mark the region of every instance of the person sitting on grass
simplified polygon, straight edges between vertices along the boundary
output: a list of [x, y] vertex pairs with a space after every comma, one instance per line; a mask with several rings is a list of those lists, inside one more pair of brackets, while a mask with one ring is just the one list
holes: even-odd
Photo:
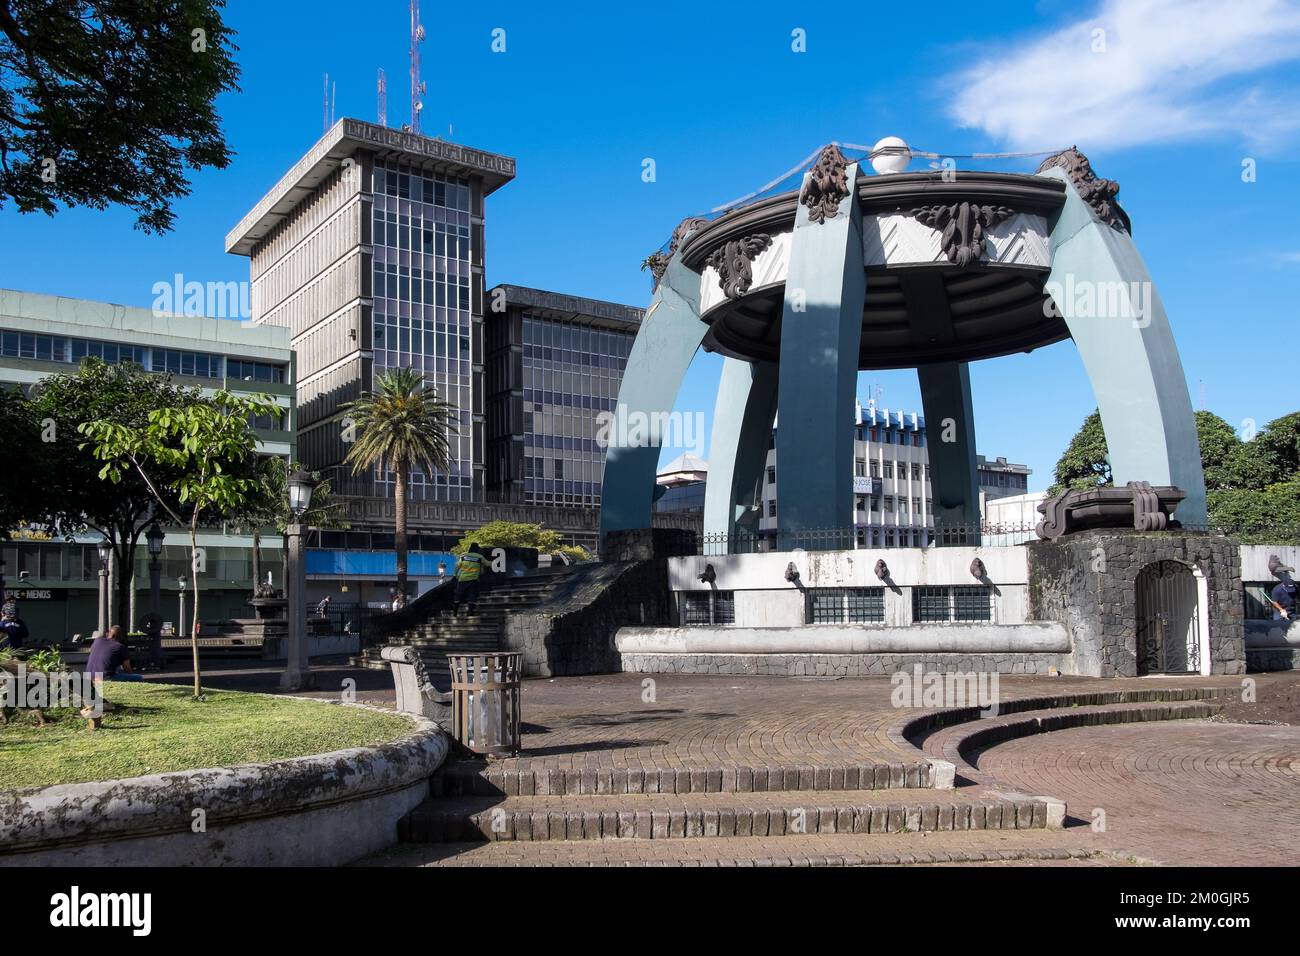
[[17, 614], [16, 604], [11, 602], [5, 604], [3, 614], [0, 614], [0, 648], [16, 649], [22, 646], [29, 635], [28, 628]]
[[142, 681], [143, 677], [139, 674], [133, 673], [128, 650], [121, 640], [121, 626], [113, 625], [107, 633], [96, 636], [92, 644], [85, 667], [85, 672], [100, 680]]

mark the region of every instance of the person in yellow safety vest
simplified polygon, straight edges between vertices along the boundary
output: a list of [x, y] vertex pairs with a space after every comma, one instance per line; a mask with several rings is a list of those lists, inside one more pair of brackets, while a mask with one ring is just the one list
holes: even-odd
[[459, 613], [460, 606], [463, 602], [468, 604], [468, 612], [474, 614], [479, 594], [480, 579], [484, 566], [484, 560], [477, 543], [473, 543], [465, 554], [459, 559], [455, 573], [455, 588], [453, 613]]

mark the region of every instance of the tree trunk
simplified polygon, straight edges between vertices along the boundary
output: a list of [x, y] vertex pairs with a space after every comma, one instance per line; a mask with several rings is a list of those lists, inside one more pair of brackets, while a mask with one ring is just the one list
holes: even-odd
[[396, 468], [395, 509], [395, 541], [397, 572], [397, 594], [401, 597], [404, 605], [406, 596], [408, 558], [407, 541], [406, 494], [409, 466], [399, 462]]
[[117, 613], [109, 616], [109, 624], [121, 624], [123, 636], [131, 632], [131, 627], [135, 622], [131, 618], [131, 595], [135, 586], [135, 546], [139, 539], [134, 523], [113, 528], [113, 536], [109, 538], [113, 546], [113, 558], [117, 563], [117, 578], [113, 582], [116, 595]]
[[196, 507], [189, 531], [191, 554], [192, 614], [191, 641], [193, 676], [193, 696], [197, 699], [201, 694], [201, 682], [198, 639], [199, 619], [199, 576], [196, 526], [198, 519], [198, 511]]
[[260, 528], [254, 527], [252, 531], [252, 593], [256, 597], [258, 587], [262, 584], [261, 575], [260, 548]]

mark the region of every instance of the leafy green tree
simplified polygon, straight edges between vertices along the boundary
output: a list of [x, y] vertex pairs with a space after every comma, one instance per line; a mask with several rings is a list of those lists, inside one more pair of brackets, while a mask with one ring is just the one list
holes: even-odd
[[[291, 521], [288, 499], [288, 478], [291, 473], [303, 469], [303, 465], [277, 456], [259, 456], [253, 464], [255, 484], [240, 506], [227, 519], [253, 537], [252, 574], [255, 589], [261, 583], [260, 548], [262, 533], [269, 527], [283, 535]], [[332, 496], [331, 482], [325, 478], [314, 487], [310, 506], [300, 520], [304, 527], [337, 529], [350, 527], [344, 519], [344, 505]]]
[[542, 524], [518, 523], [497, 519], [466, 535], [452, 548], [452, 553], [460, 556], [467, 552], [471, 544], [477, 543], [484, 548], [506, 547], [533, 548], [544, 554], [562, 554], [574, 560], [587, 560], [591, 557], [584, 548], [566, 544], [559, 532], [543, 529]]
[[1261, 490], [1278, 483], [1285, 483], [1300, 474], [1300, 411], [1277, 418], [1270, 422], [1249, 441], [1241, 444], [1229, 464], [1233, 472], [1234, 486]]
[[186, 526], [190, 539], [193, 603], [191, 638], [194, 697], [201, 695], [198, 643], [200, 603], [197, 533], [204, 512], [230, 514], [237, 511], [256, 487], [256, 478], [238, 475], [238, 466], [256, 454], [256, 444], [249, 418], [265, 414], [278, 418], [283, 411], [269, 395], [241, 397], [222, 389], [211, 397], [180, 408], [165, 408], [150, 410], [146, 426], [133, 428], [111, 420], [95, 420], [80, 426], [98, 460], [103, 461], [100, 477], [117, 484], [132, 472], [142, 478], [157, 502], [177, 524]]
[[419, 467], [429, 475], [438, 470], [447, 471], [450, 466], [449, 434], [458, 434], [453, 420], [457, 414], [455, 407], [439, 399], [436, 390], [426, 386], [422, 373], [410, 368], [394, 368], [375, 377], [374, 390], [366, 392], [361, 398], [344, 406], [343, 412], [352, 422], [356, 437], [346, 457], [355, 474], [376, 469], [392, 471], [395, 476], [394, 504], [398, 594], [406, 595], [408, 558], [406, 499], [412, 468]]
[[1208, 492], [1208, 506], [1212, 524], [1231, 529], [1234, 536], [1246, 543], [1285, 543], [1300, 544], [1300, 474], [1285, 482], [1274, 483], [1263, 489], [1219, 489]]
[[225, 168], [230, 160], [214, 104], [220, 93], [237, 90], [238, 68], [233, 59], [233, 33], [222, 21], [223, 0], [3, 0], [0, 4], [0, 206], [10, 199], [20, 211], [54, 213], [59, 204], [104, 209], [110, 204], [121, 204], [137, 213], [137, 227], [154, 234], [170, 230], [174, 217], [172, 203], [190, 193], [186, 169]]
[[[101, 466], [86, 446], [81, 427], [93, 421], [110, 422], [127, 429], [143, 429], [148, 423], [150, 414], [161, 409], [187, 407], [201, 400], [199, 390], [174, 386], [167, 376], [150, 374], [134, 364], [112, 365], [88, 357], [73, 375], [53, 375], [42, 380], [33, 391], [31, 410], [42, 430], [41, 474], [41, 509], [28, 517], [67, 537], [90, 528], [104, 536], [112, 547], [117, 568], [115, 606], [119, 624], [128, 629], [136, 551], [139, 539], [160, 509], [153, 492], [141, 476], [129, 472], [110, 484], [100, 477]], [[169, 487], [176, 476], [164, 467], [156, 477], [160, 488]]]
[[1112, 485], [1112, 476], [1106, 441], [1099, 412], [1095, 409], [1084, 421], [1080, 429], [1072, 439], [1056, 465], [1055, 482], [1048, 492], [1049, 495], [1056, 495], [1063, 491], [1077, 489], [1081, 490]]
[[1233, 463], [1243, 444], [1234, 429], [1222, 418], [1208, 411], [1198, 410], [1195, 415], [1201, 459], [1207, 490], [1236, 487]]
[[20, 391], [0, 386], [0, 432], [6, 445], [13, 450], [22, 450], [20, 454], [0, 468], [0, 540], [4, 540], [12, 529], [22, 521], [37, 519], [41, 509], [42, 485], [47, 467], [39, 424], [30, 404]]

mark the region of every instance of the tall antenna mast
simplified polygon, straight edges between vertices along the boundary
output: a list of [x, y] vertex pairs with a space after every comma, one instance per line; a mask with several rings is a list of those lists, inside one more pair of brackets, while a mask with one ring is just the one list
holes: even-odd
[[332, 126], [335, 121], [335, 105], [336, 83], [331, 81], [330, 90], [329, 121], [329, 125]]
[[378, 73], [377, 87], [378, 107], [378, 124], [382, 127], [387, 126], [387, 114], [386, 77], [384, 69], [379, 68]]
[[421, 70], [419, 44], [425, 39], [425, 31], [420, 21], [418, 0], [410, 0], [411, 32], [410, 57], [411, 105], [411, 132], [417, 133], [421, 132], [420, 115], [423, 107], [422, 98], [425, 92], [425, 85], [421, 77]]
[[328, 132], [330, 125], [329, 119], [330, 113], [329, 90], [329, 74], [325, 72], [323, 82], [323, 132]]

